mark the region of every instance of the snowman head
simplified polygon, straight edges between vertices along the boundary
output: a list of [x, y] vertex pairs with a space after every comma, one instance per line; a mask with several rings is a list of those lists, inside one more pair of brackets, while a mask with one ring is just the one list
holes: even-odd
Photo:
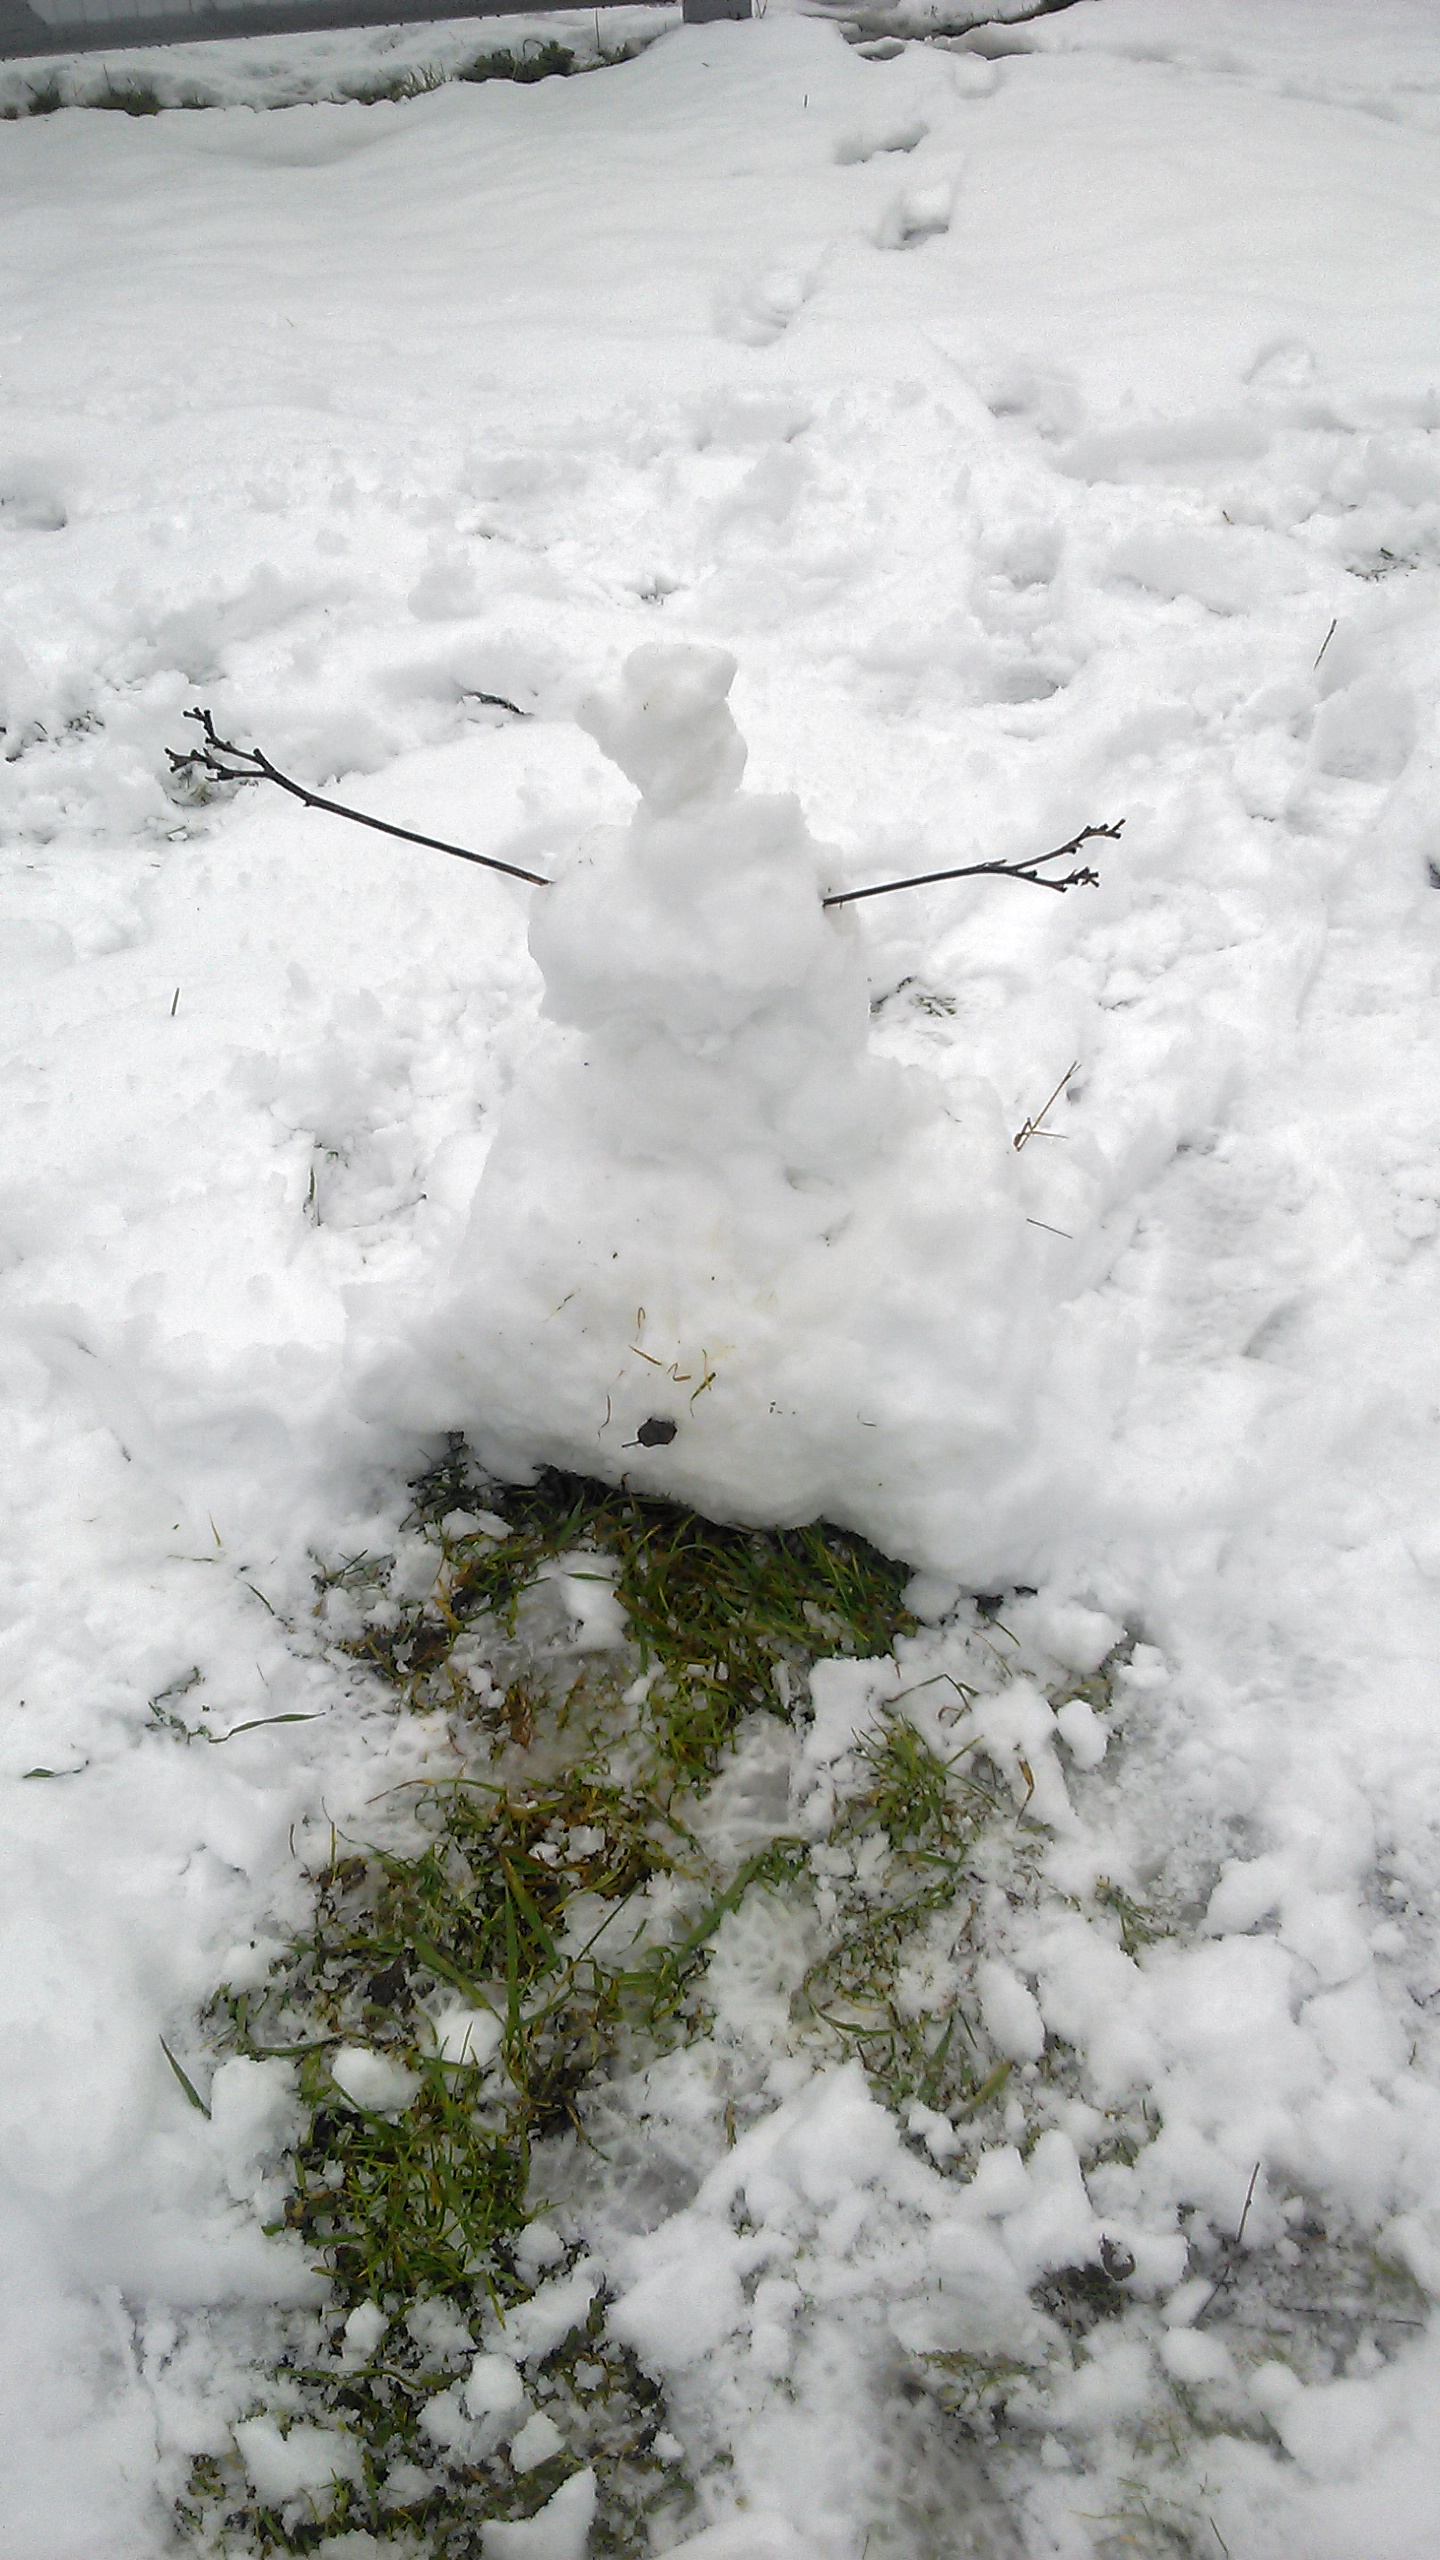
[[698, 800], [728, 797], [740, 787], [748, 753], [725, 700], [736, 672], [736, 659], [719, 647], [680, 643], [645, 645], [630, 653], [614, 694], [590, 696], [578, 713], [580, 724], [638, 788], [649, 809], [666, 815]]

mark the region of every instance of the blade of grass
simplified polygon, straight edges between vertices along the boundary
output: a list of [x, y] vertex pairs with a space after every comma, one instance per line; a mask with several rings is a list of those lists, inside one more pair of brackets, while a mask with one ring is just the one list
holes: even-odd
[[165, 2039], [162, 2035], [159, 2039], [162, 2052], [189, 2102], [207, 2121], [211, 2120], [211, 2108], [181, 2065]]

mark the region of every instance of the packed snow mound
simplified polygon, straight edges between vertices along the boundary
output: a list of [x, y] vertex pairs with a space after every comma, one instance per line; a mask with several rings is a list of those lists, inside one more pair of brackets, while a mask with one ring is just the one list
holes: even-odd
[[529, 945], [544, 977], [548, 1022], [508, 1102], [483, 1174], [432, 1374], [436, 1419], [466, 1426], [481, 1454], [503, 1474], [548, 1463], [616, 1476], [724, 1517], [783, 1524], [823, 1515], [861, 1528], [893, 1551], [982, 1578], [1015, 1569], [1025, 1550], [1038, 1366], [1046, 1334], [1038, 1263], [996, 1094], [976, 1077], [945, 1081], [870, 1054], [867, 970], [850, 915], [822, 904], [831, 876], [796, 799], [743, 791], [745, 750], [726, 701], [736, 664], [721, 648], [655, 644], [630, 655], [615, 695], [585, 704], [581, 721], [642, 792], [629, 825], [590, 832], [535, 899]]

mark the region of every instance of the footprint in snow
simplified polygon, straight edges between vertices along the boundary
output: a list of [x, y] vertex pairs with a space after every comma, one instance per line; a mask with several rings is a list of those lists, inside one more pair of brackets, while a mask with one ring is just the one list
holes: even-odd
[[891, 199], [881, 216], [874, 235], [876, 245], [883, 250], [912, 249], [928, 239], [948, 233], [953, 221], [959, 178], [952, 173], [940, 178], [908, 186]]
[[1022, 360], [1003, 363], [996, 371], [983, 356], [967, 359], [963, 349], [955, 356], [962, 370], [971, 374], [977, 391], [997, 421], [1029, 427], [1047, 441], [1077, 434], [1084, 411], [1078, 386], [1070, 375]]
[[756, 347], [773, 343], [790, 327], [818, 286], [821, 261], [818, 257], [808, 262], [776, 263], [739, 288], [728, 288], [717, 297], [714, 316], [717, 334]]
[[929, 129], [923, 120], [917, 118], [879, 133], [851, 133], [840, 138], [835, 145], [834, 158], [838, 166], [852, 166], [865, 163], [876, 157], [889, 154], [907, 154], [913, 151], [926, 139]]
[[982, 534], [977, 546], [972, 592], [982, 619], [989, 620], [997, 610], [1009, 622], [1018, 604], [1028, 601], [1033, 607], [1043, 603], [1044, 594], [1058, 575], [1063, 549], [1058, 529], [1051, 522], [1017, 520]]
[[12, 462], [0, 475], [0, 528], [11, 531], [31, 531], [52, 532], [64, 529], [68, 521], [67, 507], [55, 488], [49, 470], [42, 465]]

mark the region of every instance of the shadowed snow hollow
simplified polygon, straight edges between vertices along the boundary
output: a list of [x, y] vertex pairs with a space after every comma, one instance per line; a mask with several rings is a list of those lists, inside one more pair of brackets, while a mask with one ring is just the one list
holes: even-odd
[[617, 694], [588, 703], [582, 722], [642, 792], [629, 826], [590, 833], [534, 905], [530, 936], [551, 1023], [506, 1109], [475, 1204], [439, 1370], [447, 1411], [502, 1473], [544, 1462], [619, 1476], [724, 1516], [785, 1523], [823, 1514], [862, 1528], [892, 1550], [984, 1577], [1016, 1565], [1031, 1462], [1035, 1370], [1045, 1335], [1033, 1252], [996, 1096], [979, 1080], [938, 1081], [868, 1053], [869, 994], [862, 952], [848, 915], [823, 907], [827, 865], [795, 799], [741, 790], [746, 751], [726, 702], [735, 662], [720, 648], [654, 645], [629, 657]]

